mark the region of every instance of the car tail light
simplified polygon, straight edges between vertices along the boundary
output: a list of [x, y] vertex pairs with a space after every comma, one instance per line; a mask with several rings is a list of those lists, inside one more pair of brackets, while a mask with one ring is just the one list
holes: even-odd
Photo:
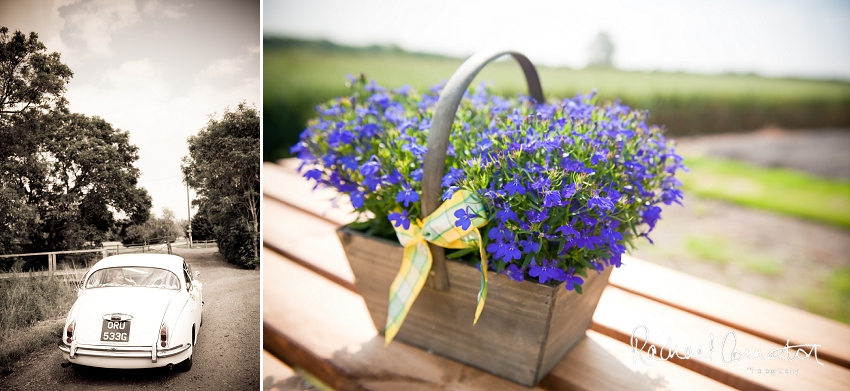
[[164, 322], [161, 326], [160, 331], [160, 337], [159, 335], [160, 341], [160, 346], [163, 347], [167, 347], [168, 330], [167, 326]]
[[77, 322], [74, 320], [67, 325], [66, 330], [66, 343], [70, 344], [72, 342], [74, 335], [75, 323]]

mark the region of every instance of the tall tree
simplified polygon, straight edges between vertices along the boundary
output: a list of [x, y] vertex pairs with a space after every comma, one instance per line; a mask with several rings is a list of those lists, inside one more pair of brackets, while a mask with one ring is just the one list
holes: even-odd
[[6, 27], [0, 29], [0, 140], [15, 140], [11, 142], [0, 142], [0, 252], [43, 251], [81, 248], [86, 244], [102, 241], [114, 224], [116, 215], [122, 215], [137, 223], [147, 220], [152, 201], [144, 189], [137, 186], [139, 171], [132, 165], [138, 158], [138, 149], [129, 142], [129, 133], [115, 129], [101, 118], [69, 113], [64, 96], [66, 85], [73, 73], [61, 60], [58, 53], [48, 53], [34, 32], [27, 37], [18, 31], [10, 35]]
[[259, 263], [260, 127], [258, 110], [240, 103], [235, 111], [226, 110], [220, 120], [211, 119], [206, 127], [197, 134], [188, 138], [190, 156], [184, 157], [182, 168], [186, 182], [197, 191], [200, 209], [210, 222], [221, 252], [228, 261], [247, 267], [257, 267]]
[[24, 195], [27, 205], [35, 208], [38, 216], [36, 228], [29, 236], [27, 247], [32, 251], [82, 248], [86, 243], [96, 243], [105, 240], [108, 232], [115, 223], [115, 215], [122, 215], [139, 224], [148, 219], [151, 200], [145, 189], [136, 186], [140, 171], [132, 165], [138, 158], [138, 148], [129, 143], [129, 134], [114, 128], [102, 118], [55, 112], [41, 116], [42, 120], [28, 125], [41, 129], [44, 134], [33, 152], [18, 159], [18, 170], [6, 172], [5, 178], [7, 187], [14, 187]]
[[64, 97], [65, 86], [74, 73], [60, 61], [59, 53], [48, 53], [36, 34], [32, 32], [28, 37], [19, 31], [10, 34], [8, 28], [0, 26], [0, 141], [0, 174], [0, 253], [12, 253], [20, 250], [20, 244], [37, 225], [38, 215], [37, 208], [26, 201], [23, 189], [9, 183], [9, 177], [27, 170], [22, 163], [35, 150], [42, 135], [38, 130], [18, 125], [27, 124], [47, 112], [65, 109], [66, 101]]

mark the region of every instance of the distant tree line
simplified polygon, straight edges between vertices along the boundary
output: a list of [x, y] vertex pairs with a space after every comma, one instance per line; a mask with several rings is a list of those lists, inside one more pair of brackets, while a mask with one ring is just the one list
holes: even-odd
[[25, 34], [2, 27], [0, 31], [0, 145], [0, 254], [78, 249], [95, 246], [127, 227], [146, 223], [150, 215], [151, 199], [146, 190], [138, 185], [139, 170], [133, 165], [138, 158], [138, 148], [130, 143], [128, 132], [117, 129], [103, 119], [70, 112], [64, 94], [74, 72], [61, 61], [59, 52], [49, 53], [36, 33]]
[[220, 253], [230, 262], [248, 268], [259, 267], [260, 191], [260, 125], [259, 114], [256, 108], [249, 107], [242, 103], [234, 111], [226, 110], [220, 119], [211, 119], [205, 128], [196, 135], [188, 137], [189, 156], [184, 157], [182, 168], [186, 182], [197, 192], [198, 198], [195, 203], [199, 208], [198, 212], [192, 219], [193, 240], [202, 234], [210, 235], [217, 241]]

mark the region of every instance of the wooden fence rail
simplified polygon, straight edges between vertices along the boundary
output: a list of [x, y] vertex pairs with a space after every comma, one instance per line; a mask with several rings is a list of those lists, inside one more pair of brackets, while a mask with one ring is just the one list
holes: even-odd
[[[60, 254], [92, 253], [97, 252], [101, 253], [104, 258], [112, 254], [118, 254], [122, 252], [140, 252], [150, 251], [151, 244], [141, 244], [137, 245], [131, 245], [125, 246], [119, 245], [111, 246], [106, 246], [96, 249], [56, 251], [16, 254], [10, 254], [0, 255], [0, 259], [5, 258], [36, 256], [48, 255], [48, 270], [47, 275], [51, 277], [57, 274], [57, 270], [56, 256]], [[217, 245], [216, 240], [193, 240], [192, 245], [204, 248]], [[0, 273], [0, 278], [7, 278], [17, 273]], [[43, 272], [36, 272], [32, 275], [43, 274]], [[22, 273], [28, 275], [31, 273]], [[161, 244], [164, 246], [167, 244]]]
[[[68, 254], [85, 253], [100, 252], [105, 258], [108, 254], [108, 249], [104, 248], [99, 249], [77, 250], [56, 251], [32, 253], [0, 255], [0, 258], [6, 258], [19, 257], [48, 255], [48, 276], [51, 277], [56, 273], [56, 255], [61, 254]], [[0, 275], [0, 278], [4, 278], [4, 275]]]

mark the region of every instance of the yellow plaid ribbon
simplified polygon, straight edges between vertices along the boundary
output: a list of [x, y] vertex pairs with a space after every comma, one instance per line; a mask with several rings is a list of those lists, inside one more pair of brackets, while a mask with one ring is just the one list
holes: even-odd
[[[433, 261], [427, 242], [446, 248], [458, 249], [478, 247], [480, 252], [482, 277], [473, 324], [477, 322], [483, 308], [487, 293], [487, 260], [478, 228], [487, 223], [483, 205], [474, 193], [464, 190], [456, 191], [452, 198], [445, 202], [423, 221], [419, 220], [412, 221], [409, 230], [402, 227], [395, 227], [397, 236], [404, 249], [404, 254], [401, 267], [390, 288], [388, 315], [385, 331], [385, 339], [387, 346], [398, 332], [408, 312], [428, 277]], [[457, 210], [466, 210], [472, 217], [470, 226], [465, 230], [454, 224], [460, 219], [454, 215]]]

